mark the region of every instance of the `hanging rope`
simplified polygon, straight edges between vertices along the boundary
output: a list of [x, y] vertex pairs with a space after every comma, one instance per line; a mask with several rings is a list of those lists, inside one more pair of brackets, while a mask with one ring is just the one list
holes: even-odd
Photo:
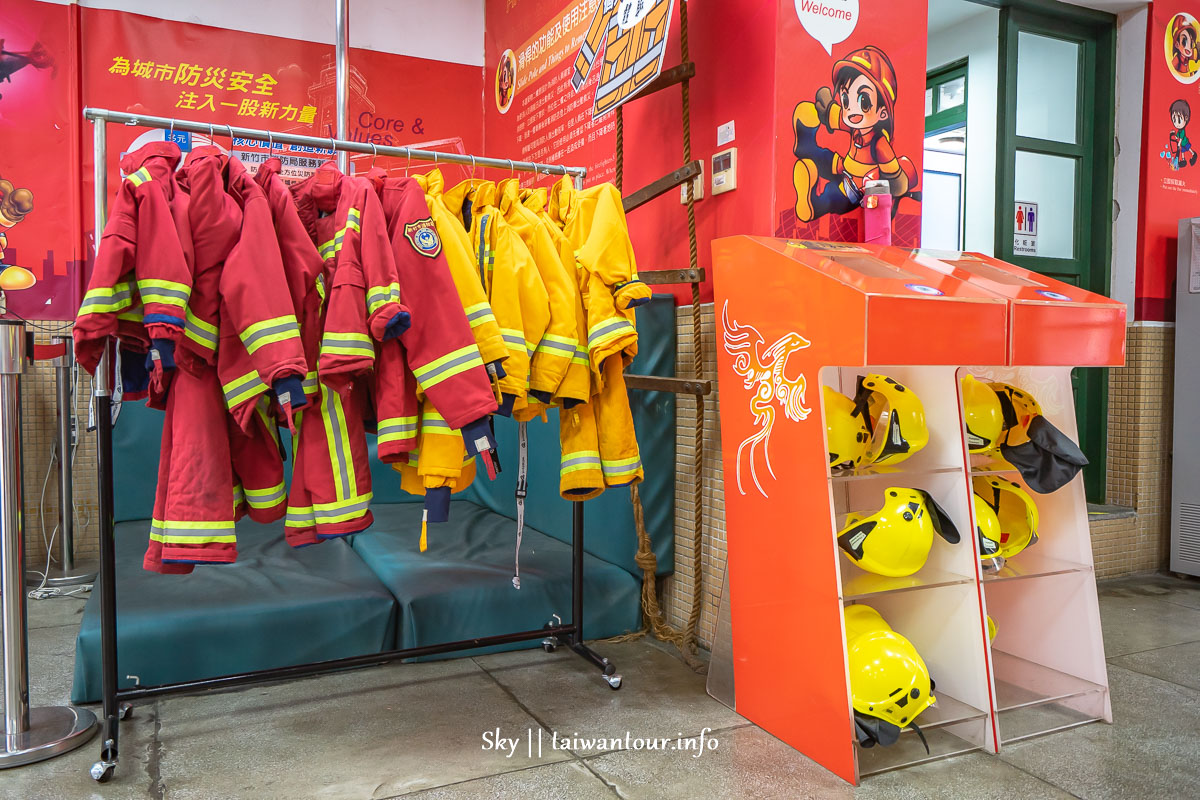
[[[697, 633], [703, 605], [703, 492], [705, 403], [703, 396], [696, 396], [696, 412], [694, 433], [695, 457], [693, 472], [693, 523], [692, 600], [686, 628], [681, 631], [668, 624], [659, 604], [657, 594], [657, 562], [645, 524], [644, 511], [637, 485], [631, 486], [630, 494], [638, 540], [638, 549], [634, 560], [643, 571], [642, 600], [644, 630], [613, 638], [609, 641], [628, 641], [641, 638], [651, 631], [656, 638], [677, 645], [685, 661], [693, 670], [703, 673], [708, 668], [698, 657]], [[702, 379], [703, 361], [699, 285], [692, 282], [692, 318], [693, 376], [698, 380]], [[686, 183], [686, 200], [689, 242], [689, 267], [698, 268], [698, 251], [692, 181]], [[682, 118], [684, 163], [691, 163], [690, 97], [689, 82], [682, 81]], [[620, 190], [623, 177], [623, 119], [619, 107], [616, 122], [616, 185]], [[689, 61], [687, 2], [680, 2], [680, 51], [682, 64]]]
[[615, 155], [615, 169], [614, 184], [619, 192], [623, 192], [623, 109], [619, 105], [616, 110], [615, 129], [616, 144]]

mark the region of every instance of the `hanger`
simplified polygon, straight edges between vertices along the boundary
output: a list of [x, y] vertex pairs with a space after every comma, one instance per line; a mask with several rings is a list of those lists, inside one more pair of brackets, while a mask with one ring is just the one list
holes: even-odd
[[376, 161], [378, 154], [377, 149], [377, 145], [373, 142], [371, 142], [372, 150], [373, 154], [372, 159], [368, 171], [375, 169]]
[[[411, 148], [407, 147], [406, 146], [405, 151], [406, 151], [407, 161], [404, 174], [407, 178], [409, 175], [409, 171], [411, 167], [412, 160], [411, 155]], [[436, 157], [435, 162], [436, 164]]]
[[233, 154], [234, 144], [234, 136], [232, 127], [229, 123], [225, 126], [227, 127], [230, 143], [228, 153], [231, 158]]
[[476, 160], [474, 155], [470, 155], [471, 166], [470, 179], [473, 180], [475, 179], [476, 167]]

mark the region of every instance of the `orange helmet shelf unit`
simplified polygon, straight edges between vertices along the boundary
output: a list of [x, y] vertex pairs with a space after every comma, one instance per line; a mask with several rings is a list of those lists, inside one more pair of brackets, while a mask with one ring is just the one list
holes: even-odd
[[[851, 783], [868, 774], [969, 750], [996, 752], [1006, 742], [1111, 716], [1082, 477], [1047, 495], [1032, 495], [1039, 512], [1038, 542], [986, 573], [980, 561], [972, 480], [985, 476], [1026, 487], [1019, 472], [992, 453], [969, 453], [960, 385], [964, 376], [1022, 387], [1036, 397], [1048, 422], [1078, 441], [1069, 376], [1074, 366], [1118, 366], [1124, 363], [1125, 305], [986, 256], [877, 246], [736, 236], [712, 242], [728, 558], [718, 637], [726, 614], [731, 624], [729, 641], [715, 643], [710, 691], [748, 718]], [[843, 612], [851, 604], [869, 605], [916, 648], [929, 670], [938, 700], [915, 720], [930, 748], [908, 727], [891, 746], [860, 747], [856, 741]], [[822, 405], [823, 385], [854, 399], [867, 375], [891, 378], [890, 392], [909, 392], [919, 398], [928, 434], [900, 461], [831, 468]], [[889, 577], [864, 571], [838, 546], [838, 532], [875, 512], [889, 486], [926, 491], [961, 536], [935, 538], [924, 565], [913, 575]], [[906, 447], [895, 420], [875, 419], [866, 400], [859, 403], [868, 430], [884, 425], [894, 447]], [[989, 615], [999, 634], [988, 642]]]

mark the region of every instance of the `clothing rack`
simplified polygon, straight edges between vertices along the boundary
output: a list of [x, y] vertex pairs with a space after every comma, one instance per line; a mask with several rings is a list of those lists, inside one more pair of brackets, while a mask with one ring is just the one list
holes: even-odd
[[[584, 645], [583, 615], [584, 513], [582, 501], [573, 502], [572, 529], [572, 595], [571, 622], [548, 624], [543, 628], [424, 646], [182, 682], [118, 689], [118, 670], [113, 488], [112, 389], [110, 383], [111, 341], [97, 369], [93, 401], [97, 428], [100, 558], [98, 588], [100, 594], [103, 715], [101, 757], [91, 768], [91, 776], [100, 783], [110, 780], [118, 761], [119, 721], [130, 717], [133, 701], [310, 676], [349, 668], [376, 665], [412, 658], [540, 639], [545, 650], [552, 651], [562, 642], [597, 668], [612, 690], [622, 685], [614, 664]], [[264, 142], [329, 148], [336, 152], [392, 156], [418, 161], [507, 169], [511, 171], [572, 176], [580, 189], [587, 168], [436, 152], [405, 147], [378, 146], [341, 140], [86, 108], [83, 116], [94, 124], [95, 237], [97, 248], [106, 222], [107, 186], [107, 127], [108, 123], [206, 134], [227, 133], [230, 137]]]

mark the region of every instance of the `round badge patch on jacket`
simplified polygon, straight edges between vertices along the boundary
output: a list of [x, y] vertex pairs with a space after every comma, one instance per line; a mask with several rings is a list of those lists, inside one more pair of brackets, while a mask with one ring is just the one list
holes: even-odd
[[410, 223], [405, 226], [405, 234], [416, 251], [431, 258], [436, 257], [441, 251], [441, 242], [436, 230], [435, 224], [431, 218], [427, 218]]

